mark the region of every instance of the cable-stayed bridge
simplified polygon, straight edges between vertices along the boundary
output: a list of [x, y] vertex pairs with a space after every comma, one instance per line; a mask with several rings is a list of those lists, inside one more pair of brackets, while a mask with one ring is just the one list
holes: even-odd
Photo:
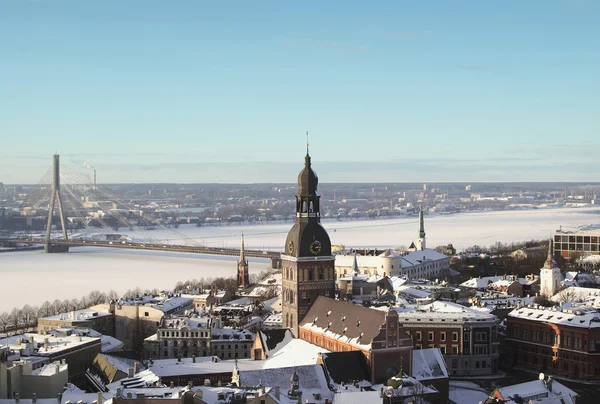
[[[142, 212], [139, 208], [95, 184], [95, 169], [93, 183], [81, 173], [67, 166], [60, 167], [59, 155], [54, 155], [53, 164], [23, 202], [23, 209], [48, 209], [48, 213], [45, 237], [28, 235], [13, 237], [0, 238], [0, 244], [9, 247], [21, 244], [42, 244], [46, 253], [67, 253], [71, 247], [98, 247], [158, 251], [163, 251], [232, 256], [240, 256], [240, 249], [212, 247], [206, 246], [201, 242], [164, 225], [160, 220]], [[143, 242], [133, 240], [126, 236], [111, 239], [105, 238], [99, 239], [81, 234], [69, 236], [68, 230], [73, 223], [78, 227], [90, 232], [98, 232], [99, 228], [112, 229], [116, 230], [120, 227], [126, 227], [138, 234], [146, 236]], [[244, 255], [248, 257], [269, 259], [273, 268], [281, 268], [281, 252], [244, 249]], [[171, 235], [178, 243], [166, 242], [152, 237], [153, 230], [147, 230], [148, 226]], [[105, 205], [119, 207], [111, 209], [98, 209], [98, 199]], [[52, 234], [53, 224], [62, 233], [58, 238]], [[132, 216], [130, 212], [139, 212]], [[97, 201], [90, 202], [91, 198]], [[68, 212], [70, 221], [67, 220]]]

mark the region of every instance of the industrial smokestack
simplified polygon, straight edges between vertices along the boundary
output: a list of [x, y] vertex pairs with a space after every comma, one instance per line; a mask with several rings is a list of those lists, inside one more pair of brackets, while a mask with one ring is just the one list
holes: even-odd
[[94, 169], [93, 176], [93, 189], [95, 192], [96, 188], [96, 183], [97, 185], [96, 176], [96, 169]]

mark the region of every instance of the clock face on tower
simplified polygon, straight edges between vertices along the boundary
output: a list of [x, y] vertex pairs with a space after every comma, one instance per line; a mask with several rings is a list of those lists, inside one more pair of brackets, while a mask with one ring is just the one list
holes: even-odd
[[294, 242], [291, 240], [290, 240], [287, 245], [287, 251], [289, 255], [292, 255], [294, 252]]
[[321, 251], [321, 243], [317, 240], [313, 240], [309, 245], [309, 251], [314, 255], [318, 255]]

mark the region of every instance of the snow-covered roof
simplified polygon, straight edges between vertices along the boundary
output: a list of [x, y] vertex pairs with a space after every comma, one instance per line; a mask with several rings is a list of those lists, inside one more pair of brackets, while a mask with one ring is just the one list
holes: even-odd
[[52, 376], [60, 372], [62, 372], [68, 369], [68, 365], [60, 363], [58, 361], [56, 362], [47, 364], [41, 368], [32, 371], [32, 374], [40, 376]]
[[249, 370], [245, 371], [240, 368], [240, 382], [245, 383], [249, 386], [256, 386], [260, 384], [273, 387], [279, 387], [282, 395], [286, 395], [290, 387], [290, 378], [295, 371], [298, 376], [299, 386], [302, 393], [302, 397], [312, 403], [323, 403], [327, 400], [332, 401], [335, 394], [330, 389], [323, 369], [321, 365], [313, 364], [314, 365], [292, 366], [287, 367], [253, 370]]
[[436, 301], [425, 305], [411, 306], [403, 308], [398, 307], [394, 308], [398, 313], [399, 320], [405, 319], [406, 321], [413, 320], [418, 320], [425, 318], [431, 319], [450, 320], [450, 319], [457, 320], [459, 319], [467, 321], [496, 321], [497, 317], [486, 310], [480, 310], [445, 301]]
[[443, 378], [447, 378], [448, 376], [446, 364], [439, 348], [429, 348], [427, 349], [417, 349], [413, 350], [412, 359], [412, 376], [420, 381]]
[[191, 298], [179, 297], [173, 297], [152, 305], [152, 307], [158, 310], [162, 311], [166, 313], [170, 313], [185, 309], [186, 308], [193, 305], [193, 301]]
[[107, 310], [94, 310], [88, 308], [80, 310], [72, 311], [58, 314], [44, 317], [42, 319], [46, 320], [59, 321], [57, 320], [66, 321], [87, 321], [87, 320], [99, 317], [103, 317], [113, 315]]
[[395, 292], [400, 286], [401, 286], [408, 282], [408, 279], [400, 277], [394, 276], [389, 279], [392, 281], [392, 285]]
[[395, 258], [400, 257], [400, 254], [397, 253], [390, 249], [388, 249], [383, 252], [384, 253], [379, 254], [379, 257], [390, 258]]
[[116, 369], [128, 375], [128, 369], [134, 367], [134, 360], [122, 358], [110, 355], [98, 354], [100, 356]]
[[551, 392], [548, 388], [545, 381], [541, 380], [536, 380], [532, 381], [509, 386], [498, 388], [498, 391], [504, 399], [508, 399], [517, 395], [524, 399], [526, 403], [531, 399], [557, 396], [568, 397], [576, 397], [577, 393], [555, 380], [552, 381], [552, 385]]
[[451, 380], [449, 388], [449, 397], [453, 402], [463, 404], [478, 404], [486, 401], [489, 396], [487, 392], [475, 383], [464, 381], [457, 381]]
[[460, 284], [459, 286], [467, 288], [479, 289], [483, 289], [487, 288], [490, 283], [496, 282], [502, 279], [502, 276], [489, 276], [491, 277], [486, 277], [472, 278]]
[[[37, 355], [42, 356], [51, 356], [62, 351], [68, 350], [78, 346], [89, 344], [100, 344], [101, 342], [100, 338], [76, 335], [62, 336], [45, 335], [30, 333], [19, 334], [3, 338], [3, 342], [10, 347], [16, 348], [19, 351], [20, 346], [27, 343], [30, 337], [33, 337], [34, 343], [34, 347], [38, 349]], [[21, 339], [21, 344], [22, 345], [17, 346], [18, 339]], [[45, 339], [47, 339], [47, 348], [45, 348]]]
[[449, 259], [449, 257], [435, 250], [431, 249], [424, 249], [410, 252], [402, 256], [403, 264], [402, 262], [402, 267], [419, 265], [428, 261], [436, 261]]
[[210, 327], [210, 323], [213, 317], [207, 315], [197, 316], [191, 316], [175, 315], [164, 318], [161, 325], [160, 329], [180, 329], [185, 328], [191, 330], [205, 329]]
[[597, 309], [590, 307], [583, 306], [567, 309], [545, 308], [541, 307], [524, 307], [515, 309], [508, 314], [509, 317], [562, 325], [581, 328], [600, 328], [600, 314]]

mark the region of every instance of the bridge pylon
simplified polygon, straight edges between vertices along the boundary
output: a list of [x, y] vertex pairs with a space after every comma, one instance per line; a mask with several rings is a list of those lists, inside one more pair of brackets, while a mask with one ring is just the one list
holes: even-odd
[[62, 202], [62, 199], [60, 191], [60, 162], [59, 155], [55, 154], [53, 157], [53, 172], [51, 190], [51, 197], [50, 201], [46, 234], [44, 249], [46, 253], [53, 253], [68, 252], [68, 245], [56, 244], [51, 244], [51, 234], [53, 219], [54, 208], [57, 203], [58, 205], [60, 219], [64, 241], [68, 241], [68, 237], [66, 224]]

